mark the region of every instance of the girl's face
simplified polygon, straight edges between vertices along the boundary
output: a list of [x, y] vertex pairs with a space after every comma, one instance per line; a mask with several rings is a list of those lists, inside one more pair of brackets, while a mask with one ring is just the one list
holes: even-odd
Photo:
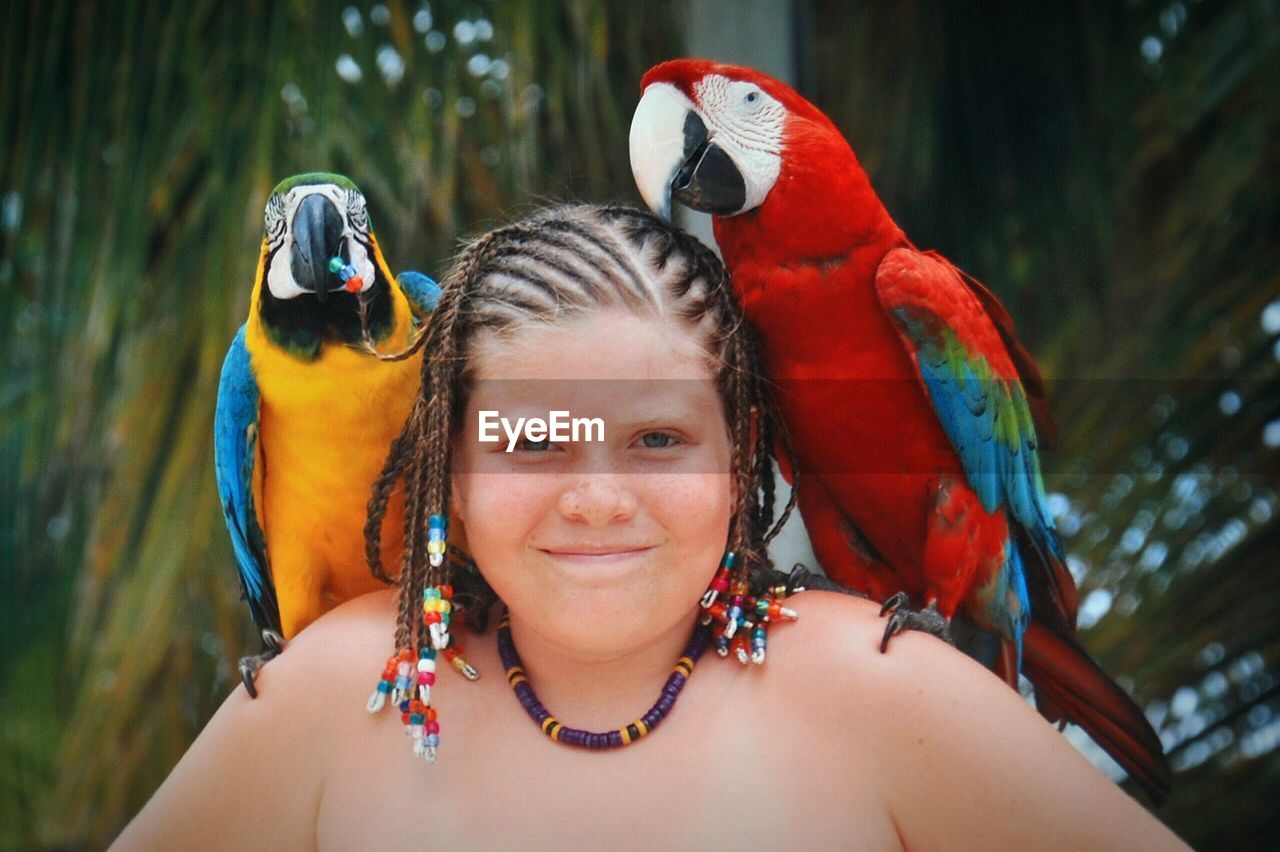
[[[620, 313], [602, 312], [565, 323], [532, 329], [509, 341], [481, 340], [473, 351], [474, 386], [454, 452], [453, 506], [464, 522], [470, 551], [487, 580], [521, 624], [549, 641], [590, 658], [604, 659], [671, 632], [689, 620], [723, 555], [733, 506], [729, 438], [713, 374], [699, 342], [684, 328]], [[521, 436], [512, 452], [502, 425], [488, 430], [498, 441], [481, 442], [481, 412], [491, 424], [503, 417], [513, 428], [519, 417], [549, 420], [551, 411], [567, 412], [567, 418], [601, 418], [604, 440], [532, 441]]]

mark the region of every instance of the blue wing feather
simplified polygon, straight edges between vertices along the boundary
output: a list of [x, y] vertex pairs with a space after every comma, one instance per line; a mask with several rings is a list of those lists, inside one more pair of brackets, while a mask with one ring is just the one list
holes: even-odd
[[433, 313], [438, 304], [442, 289], [431, 277], [415, 271], [403, 271], [397, 277], [397, 282], [408, 299], [415, 314], [419, 319], [424, 319]]
[[[946, 359], [936, 328], [945, 327], [937, 316], [923, 317], [920, 308], [897, 308], [893, 312], [905, 334], [917, 346], [917, 366], [943, 429], [961, 458], [968, 482], [978, 495], [988, 513], [1004, 506], [1018, 523], [1032, 530], [1053, 530], [1053, 524], [1044, 493], [1037, 450], [1026, 399], [1016, 384], [995, 378], [981, 380], [970, 363], [963, 364], [959, 371]], [[1002, 439], [1004, 427], [999, 418], [1015, 416], [1016, 446]], [[980, 355], [970, 353], [970, 360], [982, 359]]]
[[232, 343], [222, 367], [215, 413], [214, 432], [215, 473], [225, 521], [230, 535], [242, 585], [255, 621], [259, 627], [280, 630], [279, 609], [269, 567], [265, 537], [259, 524], [254, 503], [253, 478], [257, 455], [259, 392], [245, 341], [245, 327], [241, 326]]
[[[1033, 538], [1057, 544], [1042, 487], [1032, 487], [1041, 480], [1033, 442], [1022, 432], [1017, 447], [1003, 439], [1000, 416], [1017, 410], [1017, 390], [997, 379], [981, 380], [971, 364], [956, 365], [947, 361], [937, 336], [926, 331], [933, 323], [920, 321], [913, 311], [898, 309], [895, 313], [902, 322], [902, 327], [917, 346], [917, 362], [923, 383], [945, 433], [960, 457], [967, 481], [989, 513], [1003, 506], [1016, 520], [1033, 532]], [[996, 580], [988, 614], [994, 623], [1001, 623], [1016, 644], [1019, 667], [1021, 662], [1021, 639], [1031, 612], [1023, 559], [1012, 539], [1006, 545], [1004, 566]], [[1017, 598], [1017, 606], [1010, 606], [1010, 593]]]

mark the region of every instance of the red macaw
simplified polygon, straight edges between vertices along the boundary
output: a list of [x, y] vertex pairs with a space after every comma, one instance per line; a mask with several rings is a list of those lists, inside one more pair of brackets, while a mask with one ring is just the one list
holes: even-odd
[[789, 87], [752, 69], [683, 58], [658, 65], [646, 73], [631, 130], [631, 160], [640, 193], [654, 210], [669, 217], [671, 198], [713, 215], [714, 234], [747, 315], [759, 329], [797, 461], [799, 506], [820, 564], [833, 580], [883, 601], [891, 614], [881, 646], [900, 628], [923, 629], [950, 640], [953, 615], [969, 641], [968, 649], [1016, 687], [1019, 670], [1036, 685], [1038, 709], [1051, 721], [1071, 720], [1089, 732], [1158, 802], [1168, 793], [1169, 772], [1160, 741], [1138, 707], [1091, 659], [1075, 638], [1076, 591], [1045, 500], [1036, 437], [1052, 435], [1042, 381], [1034, 361], [1015, 337], [1011, 318], [991, 292], [934, 252], [920, 252], [899, 229], [875, 193], [849, 144], [826, 116]]

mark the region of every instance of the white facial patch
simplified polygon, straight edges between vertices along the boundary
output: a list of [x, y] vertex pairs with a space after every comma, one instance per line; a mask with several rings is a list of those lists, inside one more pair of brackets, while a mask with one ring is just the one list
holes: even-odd
[[710, 74], [694, 84], [694, 92], [708, 131], [709, 141], [724, 150], [738, 168], [744, 180], [746, 201], [740, 213], [755, 208], [762, 204], [780, 173], [782, 141], [787, 112], [783, 105], [754, 83], [734, 80], [719, 74]]
[[[269, 290], [277, 299], [289, 299], [313, 293], [300, 287], [294, 279], [291, 271], [294, 240], [292, 229], [294, 216], [301, 202], [310, 195], [321, 194], [333, 202], [344, 223], [342, 238], [346, 245], [349, 261], [363, 281], [362, 292], [373, 285], [376, 270], [365, 244], [370, 242], [366, 202], [361, 192], [338, 187], [332, 183], [296, 186], [283, 195], [273, 194], [268, 201], [265, 211], [264, 222], [269, 251], [274, 251], [266, 276]], [[339, 279], [335, 278], [332, 290], [341, 289]]]

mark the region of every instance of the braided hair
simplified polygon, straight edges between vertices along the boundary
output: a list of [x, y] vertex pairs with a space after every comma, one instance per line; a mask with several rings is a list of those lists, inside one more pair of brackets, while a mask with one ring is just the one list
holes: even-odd
[[[391, 582], [381, 562], [381, 530], [389, 496], [402, 479], [405, 493], [404, 545], [398, 579], [400, 599], [396, 646], [404, 649], [417, 644], [420, 619], [414, 615], [425, 588], [450, 581], [443, 576], [449, 566], [431, 567], [428, 558], [428, 517], [434, 513], [448, 518], [450, 506], [451, 439], [465, 410], [469, 352], [477, 336], [512, 334], [532, 323], [552, 324], [603, 309], [622, 309], [641, 316], [677, 318], [701, 341], [713, 364], [731, 445], [731, 469], [738, 498], [725, 547], [738, 555], [735, 573], [756, 592], [775, 578], [766, 548], [794, 507], [794, 496], [774, 523], [774, 443], [786, 440], [759, 368], [759, 345], [731, 292], [724, 266], [706, 246], [647, 212], [623, 206], [572, 204], [546, 209], [481, 236], [464, 247], [442, 285], [442, 296], [425, 332], [421, 388], [401, 435], [394, 441], [369, 503], [365, 532], [367, 562], [374, 577]], [[480, 629], [494, 596], [473, 566], [465, 563], [452, 579], [474, 629]]]

